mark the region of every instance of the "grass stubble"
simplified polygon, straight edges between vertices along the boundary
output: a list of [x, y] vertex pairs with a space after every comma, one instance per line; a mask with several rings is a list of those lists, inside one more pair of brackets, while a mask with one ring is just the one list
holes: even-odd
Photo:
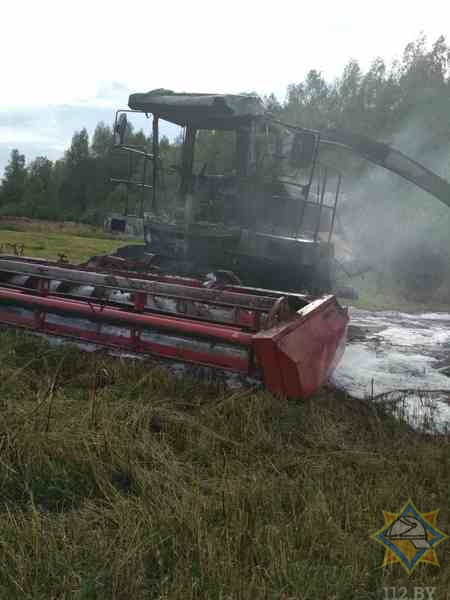
[[441, 509], [437, 526], [448, 532], [449, 490], [449, 448], [447, 435], [422, 435], [391, 416], [384, 406], [349, 398], [329, 388], [305, 401], [287, 402], [250, 389], [233, 392], [188, 378], [175, 378], [157, 363], [110, 357], [103, 352], [87, 353], [72, 346], [54, 347], [41, 338], [17, 331], [0, 330], [0, 599], [136, 599], [243, 598], [322, 599], [384, 598], [383, 586], [436, 586], [435, 599], [445, 598], [450, 585], [450, 543], [442, 542], [437, 551], [441, 568], [421, 563], [410, 578], [398, 563], [382, 569], [384, 549], [368, 537], [383, 525], [381, 509], [397, 512], [410, 496], [420, 511]]

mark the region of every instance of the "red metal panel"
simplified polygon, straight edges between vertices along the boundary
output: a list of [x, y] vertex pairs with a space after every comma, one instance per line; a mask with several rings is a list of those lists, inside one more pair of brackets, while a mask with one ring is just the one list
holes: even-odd
[[130, 332], [130, 337], [98, 333], [94, 331], [84, 330], [69, 325], [60, 325], [43, 321], [37, 322], [32, 318], [21, 317], [19, 315], [0, 310], [0, 322], [11, 325], [36, 331], [47, 334], [76, 339], [95, 344], [117, 348], [133, 352], [154, 355], [164, 358], [177, 360], [247, 374], [249, 366], [247, 359], [225, 354], [193, 350], [184, 348], [136, 339]]
[[0, 288], [0, 300], [11, 301], [18, 305], [27, 306], [44, 310], [50, 310], [86, 316], [87, 318], [105, 321], [118, 322], [139, 325], [143, 327], [169, 329], [173, 331], [206, 337], [229, 343], [250, 347], [252, 340], [252, 335], [244, 332], [233, 326], [225, 326], [168, 316], [138, 313], [110, 307], [92, 302], [63, 299], [50, 296], [43, 297], [7, 289]]
[[305, 397], [317, 391], [327, 379], [341, 357], [344, 350], [348, 320], [347, 312], [339, 306], [333, 295], [310, 304], [299, 312], [296, 319], [259, 333], [254, 336], [254, 349], [263, 371], [264, 383], [272, 393], [289, 397]]

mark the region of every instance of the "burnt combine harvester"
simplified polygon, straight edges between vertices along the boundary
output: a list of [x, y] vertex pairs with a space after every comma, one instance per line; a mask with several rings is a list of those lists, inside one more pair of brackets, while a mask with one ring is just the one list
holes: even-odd
[[[268, 116], [258, 98], [247, 96], [192, 95], [159, 91], [129, 96], [129, 109], [115, 114], [115, 152], [141, 161], [141, 181], [119, 175], [112, 182], [139, 189], [141, 196], [140, 222], [144, 233], [144, 244], [123, 246], [114, 255], [94, 257], [82, 265], [0, 254], [0, 320], [2, 324], [137, 354], [146, 354], [261, 381], [272, 394], [302, 398], [318, 390], [336, 366], [344, 350], [349, 315], [332, 294], [334, 266], [332, 236], [342, 176], [319, 162], [320, 145], [337, 145], [357, 152], [366, 158], [401, 175], [449, 204], [450, 184], [390, 147], [337, 132], [317, 132], [283, 124]], [[210, 172], [207, 162], [195, 173], [195, 143], [201, 130], [227, 133], [231, 160], [228, 173]], [[179, 184], [168, 199], [164, 176], [170, 166], [162, 163], [159, 141], [159, 119], [180, 125], [184, 130], [180, 165], [174, 168]], [[152, 152], [127, 144], [127, 113], [152, 114]], [[127, 222], [127, 216], [110, 219], [110, 229], [124, 231]], [[151, 211], [144, 210], [150, 199]]]
[[[269, 118], [257, 97], [150, 93], [130, 95], [130, 109], [116, 113], [116, 152], [128, 154], [130, 166], [132, 157], [142, 161], [142, 181], [134, 179], [130, 170], [127, 177], [113, 177], [111, 182], [141, 189], [140, 213], [145, 245], [128, 246], [118, 250], [117, 254], [128, 259], [153, 258], [153, 265], [171, 273], [203, 276], [212, 270], [228, 270], [250, 285], [318, 294], [331, 291], [333, 283], [333, 248], [331, 241], [341, 182], [341, 173], [319, 163], [320, 134], [314, 131], [288, 126]], [[184, 133], [178, 165], [162, 165], [159, 146], [159, 123], [161, 119], [183, 128]], [[130, 112], [152, 115], [152, 153], [127, 145], [127, 116]], [[201, 135], [222, 133], [220, 153], [229, 155], [221, 166], [224, 172], [217, 172], [217, 165], [204, 162], [195, 169], [196, 149]], [[170, 190], [168, 202], [164, 176], [171, 169], [178, 173], [178, 188]], [[115, 217], [108, 222], [112, 230], [125, 230], [127, 222], [136, 221], [136, 217]], [[145, 199], [150, 193], [151, 211], [144, 216]]]

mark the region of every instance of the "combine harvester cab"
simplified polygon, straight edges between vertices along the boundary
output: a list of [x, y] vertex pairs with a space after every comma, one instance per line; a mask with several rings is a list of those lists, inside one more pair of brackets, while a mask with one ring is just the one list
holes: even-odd
[[188, 363], [237, 375], [244, 380], [258, 380], [274, 395], [286, 397], [305, 397], [317, 391], [329, 376], [344, 351], [348, 318], [347, 313], [331, 294], [314, 300], [305, 295], [232, 285], [218, 286], [211, 281], [157, 274], [145, 275], [123, 271], [108, 272], [14, 256], [1, 256], [0, 261], [0, 323], [29, 330], [38, 333], [70, 339], [135, 354], [155, 356], [160, 359]]
[[[123, 215], [115, 213], [105, 220], [107, 231], [130, 234], [138, 225], [144, 229], [144, 244], [126, 246], [116, 251], [119, 256], [129, 259], [139, 259], [145, 254], [155, 255], [157, 263], [165, 273], [205, 276], [209, 271], [226, 270], [234, 272], [246, 285], [319, 295], [332, 292], [334, 280], [334, 253], [332, 238], [341, 185], [341, 175], [337, 170], [319, 160], [320, 134], [316, 131], [286, 125], [271, 118], [260, 99], [256, 96], [175, 93], [162, 90], [130, 95], [128, 109], [117, 111], [114, 127], [115, 137], [111, 159], [111, 182], [117, 197], [123, 197]], [[139, 146], [131, 134], [130, 121], [147, 123], [145, 116], [151, 121], [151, 143]], [[168, 152], [160, 141], [160, 130], [168, 127], [182, 131], [174, 152]]]

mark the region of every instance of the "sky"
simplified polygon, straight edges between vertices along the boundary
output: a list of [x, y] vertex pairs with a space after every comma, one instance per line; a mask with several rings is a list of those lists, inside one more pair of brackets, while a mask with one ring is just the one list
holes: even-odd
[[431, 43], [441, 34], [450, 40], [450, 3], [446, 0], [429, 0], [426, 4], [404, 0], [379, 0], [372, 2], [357, 0], [322, 0], [318, 3], [295, 0], [239, 0], [135, 0], [128, 4], [111, 0], [25, 0], [21, 1], [2, 0], [0, 124], [0, 176], [13, 148], [18, 148], [29, 161], [39, 154], [56, 160], [70, 144], [73, 131], [86, 127], [91, 134], [99, 121], [112, 122], [115, 109], [126, 107], [129, 94], [163, 87], [176, 91], [229, 93], [256, 92], [262, 95], [274, 92], [280, 100], [284, 99], [288, 85], [302, 80], [310, 68], [318, 69], [329, 80], [338, 76], [351, 58], [357, 59], [363, 69], [367, 69], [374, 58], [381, 57], [388, 62], [401, 57], [405, 45], [424, 32]]

